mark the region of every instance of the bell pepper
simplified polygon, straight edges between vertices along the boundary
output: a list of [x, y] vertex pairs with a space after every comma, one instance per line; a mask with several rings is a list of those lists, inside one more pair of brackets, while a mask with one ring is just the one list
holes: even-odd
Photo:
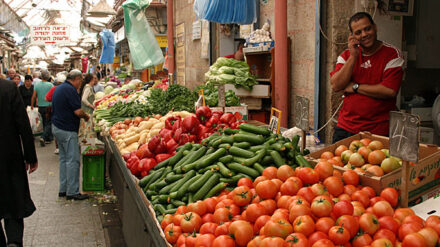
[[220, 111], [214, 111], [213, 113], [212, 111], [212, 116], [217, 116], [219, 119], [224, 113]]
[[173, 138], [173, 131], [169, 129], [165, 128], [163, 129], [159, 132], [159, 135], [167, 142], [171, 139]]
[[161, 139], [158, 145], [157, 147], [156, 145], [155, 154], [166, 153], [167, 151], [167, 145], [164, 139]]
[[200, 123], [198, 119], [196, 117], [192, 116], [187, 116], [183, 119], [182, 123], [182, 127], [184, 132], [188, 133], [193, 134], [197, 133], [197, 129]]
[[155, 159], [157, 163], [159, 163], [165, 160], [166, 160], [171, 157], [171, 155], [166, 153], [162, 154], [159, 154], [155, 156]]
[[207, 106], [201, 106], [203, 107], [199, 107], [196, 111], [196, 115], [198, 119], [199, 119], [201, 123], [204, 123], [210, 119], [212, 115], [211, 109]]
[[234, 122], [236, 122], [236, 120], [235, 116], [231, 113], [226, 113], [222, 115], [220, 119], [220, 122], [230, 125], [231, 124]]
[[136, 152], [136, 156], [140, 159], [146, 158], [150, 158], [154, 157], [154, 154], [149, 150], [148, 145], [149, 144], [143, 144]]
[[145, 171], [145, 170], [141, 172], [141, 178], [148, 176], [148, 171]]
[[179, 142], [180, 138], [180, 137], [182, 134], [183, 133], [182, 128], [178, 128], [178, 129], [175, 130], [177, 131], [174, 131], [173, 139], [177, 142]]
[[219, 123], [219, 117], [217, 115], [213, 115], [207, 122], [205, 125], [206, 127], [211, 128], [215, 128]]
[[140, 171], [147, 171], [147, 172], [152, 169], [157, 165], [157, 161], [153, 158], [146, 158], [141, 160], [139, 166], [138, 165]]
[[148, 147], [151, 152], [155, 154], [159, 152], [156, 152], [156, 150], [160, 143], [161, 139], [159, 136], [155, 136], [149, 141], [148, 146]]
[[167, 148], [167, 150], [168, 154], [173, 152], [173, 151], [177, 149], [178, 145], [178, 144], [175, 140], [171, 138], [166, 144]]
[[131, 156], [131, 154], [129, 153], [125, 153], [127, 154], [123, 154], [122, 156], [124, 160], [124, 161], [128, 162], [127, 161]]
[[173, 127], [175, 123], [179, 123], [180, 126], [181, 117], [179, 116], [175, 117], [170, 117], [165, 120], [165, 128], [169, 130], [173, 130]]
[[183, 134], [181, 134], [180, 137], [179, 141], [179, 145], [183, 145], [187, 143], [188, 142], [190, 142], [190, 135], [189, 135], [185, 133]]
[[197, 139], [197, 136], [195, 135], [189, 135], [189, 140], [191, 143], [195, 143]]
[[209, 128], [202, 124], [200, 124], [198, 128], [197, 138], [201, 140], [202, 139], [204, 139], [204, 136], [208, 133], [210, 132], [210, 128]]
[[138, 166], [140, 161], [138, 157], [136, 156], [132, 157], [127, 161], [127, 166], [130, 170], [133, 175], [136, 175], [138, 172]]

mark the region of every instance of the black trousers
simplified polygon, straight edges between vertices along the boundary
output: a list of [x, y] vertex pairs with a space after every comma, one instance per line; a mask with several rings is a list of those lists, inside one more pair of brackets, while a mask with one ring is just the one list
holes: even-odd
[[337, 126], [336, 126], [334, 130], [333, 139], [332, 138], [332, 143], [334, 143], [338, 141], [349, 137], [355, 135], [355, 133], [352, 133], [344, 129]]
[[[5, 217], [4, 221], [6, 236], [6, 237], [4, 231], [1, 222], [0, 225], [0, 247], [7, 246], [7, 244], [15, 244], [19, 246], [23, 246], [23, 239], [24, 223], [23, 218], [17, 219], [6, 219]], [[7, 236], [7, 242], [6, 239]]]
[[51, 111], [49, 107], [38, 107], [38, 110], [42, 118], [43, 122], [43, 133], [41, 137], [45, 140], [43, 141], [51, 141], [55, 138], [53, 138], [51, 122], [51, 115], [50, 111]]

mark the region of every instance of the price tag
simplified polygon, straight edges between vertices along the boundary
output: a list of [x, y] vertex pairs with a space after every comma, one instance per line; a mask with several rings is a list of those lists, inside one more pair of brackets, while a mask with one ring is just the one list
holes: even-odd
[[199, 98], [201, 95], [202, 98], [203, 106], [206, 106], [205, 101], [204, 90], [202, 89], [201, 88], [198, 92]]
[[304, 131], [308, 131], [309, 129], [309, 99], [304, 97], [298, 96], [296, 96], [295, 109], [295, 124], [296, 126]]
[[420, 120], [419, 116], [400, 112], [392, 111], [390, 114], [390, 139], [390, 155], [401, 158], [403, 160], [418, 163], [419, 139], [420, 133], [419, 128], [420, 124]]
[[[281, 121], [280, 121], [282, 117], [282, 111], [279, 110], [273, 107], [271, 109], [271, 114], [269, 126], [269, 129], [271, 132], [279, 134], [280, 130], [280, 127]], [[278, 113], [278, 117], [274, 115], [276, 114], [274, 113]]]

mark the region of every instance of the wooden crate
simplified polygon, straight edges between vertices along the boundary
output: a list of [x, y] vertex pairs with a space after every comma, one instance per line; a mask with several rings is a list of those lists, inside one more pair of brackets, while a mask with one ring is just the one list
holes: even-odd
[[225, 85], [225, 89], [226, 93], [229, 90], [233, 90], [238, 97], [245, 97], [264, 98], [270, 98], [271, 94], [270, 93], [270, 85], [254, 85], [252, 90], [250, 91], [247, 90], [242, 88], [237, 88], [232, 84], [227, 84]]
[[245, 104], [248, 106], [248, 110], [261, 110], [262, 108], [262, 100], [261, 98], [245, 97], [241, 97], [240, 99], [240, 103]]

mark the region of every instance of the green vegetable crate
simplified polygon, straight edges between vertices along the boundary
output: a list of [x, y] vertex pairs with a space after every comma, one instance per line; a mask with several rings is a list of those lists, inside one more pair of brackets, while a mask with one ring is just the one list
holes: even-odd
[[103, 191], [105, 182], [104, 168], [105, 164], [105, 152], [104, 148], [88, 146], [82, 153], [83, 169], [82, 167], [83, 179], [83, 183], [82, 187], [83, 191]]

